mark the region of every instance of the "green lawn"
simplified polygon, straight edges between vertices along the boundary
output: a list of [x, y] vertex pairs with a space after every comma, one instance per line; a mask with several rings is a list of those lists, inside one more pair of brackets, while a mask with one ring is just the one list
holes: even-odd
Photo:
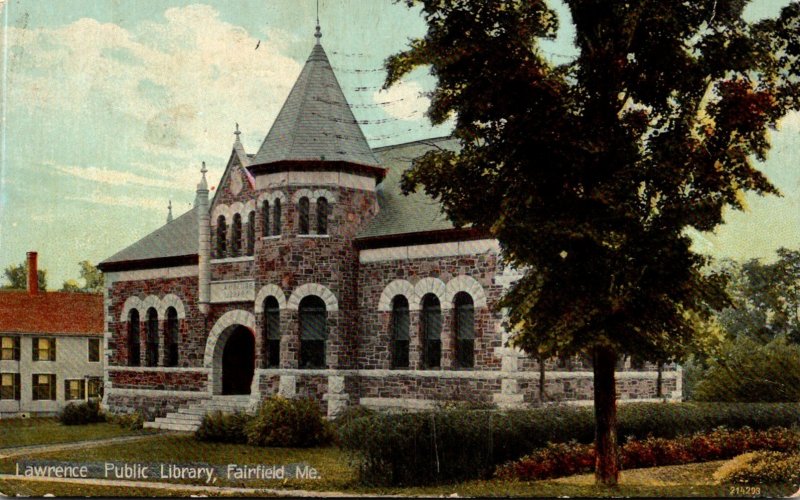
[[[116, 446], [110, 445], [48, 453], [37, 453], [35, 458], [79, 462], [100, 462], [107, 461], [137, 463], [143, 462], [229, 464], [281, 464], [304, 463], [318, 469], [321, 479], [312, 479], [232, 481], [222, 478], [214, 485], [254, 488], [279, 488], [360, 493], [419, 495], [503, 496], [735, 496], [728, 487], [713, 484], [712, 474], [723, 462], [717, 462], [624, 471], [619, 489], [609, 490], [594, 486], [592, 475], [582, 475], [554, 480], [529, 482], [503, 481], [474, 481], [453, 485], [405, 488], [395, 487], [368, 487], [357, 484], [355, 470], [349, 465], [347, 455], [334, 447], [306, 449], [270, 448], [198, 442], [189, 435], [170, 434], [150, 437]], [[58, 495], [67, 495], [74, 492], [96, 496], [112, 495], [106, 487], [80, 487], [51, 483], [40, 487]], [[41, 493], [39, 484], [14, 480], [5, 482], [10, 490], [3, 493], [23, 492], [22, 488], [29, 488], [31, 492]], [[766, 488], [762, 486], [763, 495], [784, 496], [794, 492], [791, 487]], [[0, 460], [0, 473], [14, 473], [15, 459]], [[181, 483], [206, 485], [203, 481], [182, 480]], [[150, 495], [149, 489], [140, 495]], [[125, 495], [137, 495], [135, 491]]]
[[134, 431], [122, 428], [115, 424], [105, 423], [71, 426], [62, 425], [54, 418], [0, 419], [0, 449], [35, 445], [52, 444], [101, 439], [115, 437], [148, 434], [153, 431], [143, 430]]
[[[215, 490], [194, 491], [190, 492], [174, 489], [150, 488], [135, 488], [119, 486], [87, 486], [68, 483], [41, 482], [21, 480], [0, 480], [0, 492], [9, 496], [26, 496], [41, 497], [49, 493], [55, 494], [60, 497], [84, 497], [88, 496], [109, 498], [114, 497], [186, 497], [190, 495], [205, 496], [233, 496], [240, 497], [249, 495], [238, 493], [225, 494]], [[263, 493], [256, 496], [268, 496]]]

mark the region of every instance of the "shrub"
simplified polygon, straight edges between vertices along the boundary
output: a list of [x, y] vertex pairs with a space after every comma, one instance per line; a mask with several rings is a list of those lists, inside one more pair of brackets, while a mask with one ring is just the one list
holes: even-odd
[[329, 442], [331, 438], [331, 433], [327, 423], [324, 419], [316, 402], [309, 399], [288, 399], [278, 396], [274, 396], [264, 401], [258, 412], [249, 422], [246, 427], [247, 441], [251, 445], [267, 447], [312, 447]]
[[213, 413], [204, 415], [199, 428], [195, 432], [195, 438], [202, 441], [233, 443], [234, 444], [243, 444], [247, 442], [246, 426], [252, 418], [246, 414], [241, 412], [229, 413], [224, 413], [217, 411]]
[[65, 406], [59, 414], [58, 418], [61, 423], [65, 425], [83, 425], [93, 423], [102, 422], [106, 420], [104, 415], [101, 411], [99, 401], [92, 399], [79, 404], [74, 403], [70, 403]]
[[[781, 428], [776, 428], [764, 431], [757, 431], [747, 428], [732, 431], [721, 428], [706, 434], [699, 434], [671, 439], [649, 437], [643, 440], [632, 439], [620, 447], [621, 467], [627, 469], [675, 465], [729, 458], [750, 450], [769, 450], [780, 452], [800, 449], [800, 431]], [[595, 457], [593, 446], [574, 443], [569, 445], [559, 444], [550, 444], [517, 461], [509, 463], [497, 469], [496, 476], [506, 479], [531, 480], [544, 479], [592, 471]]]
[[129, 414], [122, 414], [111, 416], [111, 422], [116, 424], [123, 428], [133, 430], [138, 430], [143, 428], [144, 418], [140, 412], [137, 411]]
[[719, 358], [709, 359], [709, 368], [694, 389], [693, 399], [701, 401], [740, 402], [800, 402], [800, 346], [789, 344], [784, 339], [777, 339], [766, 345], [761, 345], [746, 337], [740, 337], [730, 344]]
[[772, 484], [793, 484], [796, 488], [800, 480], [800, 454], [792, 454], [769, 451], [761, 451], [742, 455], [729, 462], [716, 471], [713, 477], [720, 483], [749, 485]]
[[[338, 432], [340, 446], [349, 452], [358, 465], [361, 482], [371, 484], [409, 485], [462, 480], [491, 476], [496, 466], [519, 458], [551, 443], [592, 443], [594, 436], [594, 420], [591, 408], [584, 407], [561, 406], [510, 411], [492, 411], [452, 409], [416, 413], [384, 414], [354, 418], [340, 426]], [[735, 429], [747, 426], [758, 429], [780, 426], [787, 427], [800, 422], [800, 404], [719, 404], [697, 403], [632, 403], [619, 406], [618, 415], [618, 433], [621, 442], [631, 439], [668, 438], [702, 432], [721, 426]], [[696, 447], [702, 447], [705, 443], [697, 442]]]

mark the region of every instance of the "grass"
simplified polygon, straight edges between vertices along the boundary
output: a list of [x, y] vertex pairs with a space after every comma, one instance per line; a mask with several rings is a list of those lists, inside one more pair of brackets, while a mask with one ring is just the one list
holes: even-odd
[[[588, 474], [553, 480], [527, 482], [494, 480], [472, 481], [458, 484], [423, 487], [369, 487], [358, 484], [355, 469], [348, 464], [348, 455], [334, 447], [303, 449], [279, 448], [260, 448], [251, 446], [198, 442], [190, 435], [169, 434], [150, 437], [122, 445], [107, 445], [81, 449], [36, 454], [36, 459], [41, 459], [77, 462], [102, 462], [107, 461], [135, 463], [154, 462], [184, 464], [193, 462], [222, 465], [233, 464], [281, 464], [304, 463], [316, 468], [320, 474], [320, 479], [262, 480], [238, 481], [221, 478], [214, 485], [253, 488], [277, 488], [383, 494], [448, 496], [455, 493], [461, 496], [560, 496], [583, 497], [633, 496], [651, 497], [734, 496], [728, 487], [713, 484], [712, 474], [724, 461], [623, 471], [619, 488], [608, 489], [595, 486], [593, 476]], [[72, 494], [99, 496], [115, 496], [107, 487], [10, 480], [1, 484], [10, 484], [10, 490], [3, 493], [23, 492], [20, 488], [28, 488], [34, 493], [43, 493], [39, 486], [60, 496]], [[752, 485], [762, 487], [762, 494], [781, 497], [793, 493], [791, 487], [767, 487], [763, 485]], [[0, 472], [13, 474], [15, 463], [13, 459], [0, 460]], [[136, 490], [125, 490], [125, 496], [149, 496], [154, 493], [144, 488], [140, 495]], [[205, 485], [203, 481], [184, 480], [179, 483]], [[155, 494], [161, 496], [169, 493], [158, 490]]]
[[[107, 498], [116, 497], [186, 497], [190, 495], [205, 496], [233, 496], [240, 497], [249, 495], [238, 492], [225, 494], [219, 490], [187, 491], [176, 489], [152, 488], [137, 488], [126, 486], [116, 486], [82, 485], [70, 483], [44, 482], [10, 479], [12, 480], [0, 480], [0, 493], [9, 496], [25, 496], [42, 497], [47, 494], [55, 494], [60, 497], [103, 497]], [[262, 493], [254, 496], [268, 496]]]
[[146, 434], [152, 432], [147, 430], [132, 430], [124, 429], [115, 424], [107, 423], [101, 423], [71, 426], [62, 425], [55, 418], [30, 418], [24, 419], [0, 419], [0, 449], [37, 445], [55, 444]]

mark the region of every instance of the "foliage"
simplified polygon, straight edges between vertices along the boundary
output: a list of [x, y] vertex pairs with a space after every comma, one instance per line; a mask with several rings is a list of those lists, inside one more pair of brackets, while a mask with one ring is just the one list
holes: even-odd
[[127, 414], [121, 414], [110, 416], [109, 420], [122, 428], [132, 430], [138, 430], [143, 428], [144, 420], [143, 414], [136, 410], [135, 412]]
[[749, 485], [780, 484], [793, 484], [796, 488], [800, 483], [800, 454], [796, 453], [791, 454], [771, 451], [760, 451], [742, 455], [724, 465], [714, 474], [714, 478], [722, 483]]
[[243, 412], [225, 413], [217, 411], [212, 413], [204, 415], [200, 426], [195, 432], [195, 438], [202, 441], [231, 443], [238, 444], [243, 444], [247, 442], [246, 427], [252, 418]]
[[[4, 272], [7, 283], [2, 287], [8, 289], [23, 290], [27, 289], [28, 266], [26, 261], [17, 265], [11, 265], [5, 268]], [[37, 269], [38, 283], [38, 287], [40, 291], [45, 291], [47, 284], [47, 271], [43, 269]]]
[[60, 412], [58, 418], [61, 423], [65, 425], [84, 425], [94, 423], [103, 422], [107, 419], [101, 410], [99, 401], [95, 399], [91, 399], [81, 403], [69, 403]]
[[763, 346], [747, 336], [741, 336], [730, 343], [720, 356], [708, 359], [709, 367], [694, 389], [693, 399], [700, 401], [749, 402], [800, 402], [800, 346], [787, 343], [784, 339], [779, 338]]
[[63, 282], [62, 291], [71, 292], [102, 293], [104, 286], [104, 275], [99, 269], [88, 261], [84, 260], [79, 262], [80, 270], [80, 277], [84, 282], [84, 286], [80, 285], [76, 279], [70, 279]]
[[[589, 407], [555, 406], [527, 410], [497, 411], [454, 409], [414, 413], [386, 414], [381, 413], [351, 420], [338, 428], [338, 440], [341, 447], [348, 451], [358, 464], [361, 481], [370, 484], [411, 485], [473, 479], [490, 475], [496, 466], [519, 458], [551, 443], [591, 443], [594, 438], [593, 415]], [[749, 426], [757, 430], [780, 426], [787, 427], [800, 423], [800, 404], [707, 404], [685, 403], [632, 403], [621, 406], [619, 416], [619, 433], [621, 440], [644, 439], [650, 436], [669, 439], [724, 426], [733, 429]]]
[[331, 433], [318, 405], [315, 401], [306, 398], [288, 399], [278, 396], [274, 396], [265, 400], [257, 413], [246, 426], [247, 442], [253, 446], [274, 447], [314, 447], [329, 442], [331, 438]]
[[[758, 431], [745, 427], [737, 430], [718, 428], [709, 433], [702, 433], [670, 439], [650, 437], [641, 440], [632, 439], [623, 444], [620, 449], [623, 469], [666, 466], [725, 459], [753, 450], [792, 451], [800, 449], [800, 430], [780, 428]], [[506, 480], [538, 480], [565, 476], [592, 471], [595, 457], [593, 444], [567, 443], [551, 443], [516, 461], [503, 465], [497, 469], [495, 476]]]

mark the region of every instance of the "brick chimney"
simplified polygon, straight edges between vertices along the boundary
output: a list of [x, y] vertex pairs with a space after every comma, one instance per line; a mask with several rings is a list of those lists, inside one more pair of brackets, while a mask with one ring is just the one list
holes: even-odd
[[28, 269], [27, 284], [27, 290], [30, 295], [38, 295], [38, 277], [37, 256], [37, 252], [33, 251], [27, 253], [27, 265]]

